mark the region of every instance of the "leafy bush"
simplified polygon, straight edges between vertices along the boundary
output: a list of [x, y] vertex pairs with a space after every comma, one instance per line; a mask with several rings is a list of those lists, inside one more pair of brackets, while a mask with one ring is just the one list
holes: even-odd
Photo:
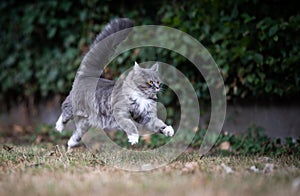
[[298, 64], [300, 56], [299, 51], [300, 43], [296, 36], [299, 32], [300, 16], [292, 3], [274, 1], [277, 3], [271, 3], [267, 1], [221, 1], [213, 2], [208, 0], [195, 2], [186, 1], [181, 4], [174, 3], [163, 6], [160, 11], [163, 15], [162, 21], [166, 25], [178, 28], [192, 35], [207, 47], [221, 69], [227, 88], [228, 98], [237, 97], [243, 98], [249, 96], [290, 96], [295, 94], [299, 94], [299, 87], [300, 73]]
[[[300, 43], [299, 39], [300, 17], [295, 2], [245, 0], [239, 1], [213, 1], [209, 0], [197, 1], [165, 1], [157, 2], [141, 1], [137, 2], [111, 1], [99, 1], [95, 0], [85, 1], [58, 0], [30, 2], [3, 0], [0, 6], [1, 17], [0, 44], [2, 51], [0, 55], [1, 68], [0, 77], [0, 101], [7, 103], [21, 99], [38, 99], [54, 94], [65, 94], [70, 90], [75, 74], [83, 55], [88, 49], [88, 45], [95, 36], [110, 19], [117, 17], [128, 17], [133, 19], [137, 25], [146, 24], [158, 24], [177, 28], [188, 33], [196, 38], [209, 50], [219, 66], [225, 81], [228, 99], [258, 96], [265, 97], [292, 97], [299, 94], [300, 68], [297, 64], [300, 57], [299, 51]], [[131, 65], [133, 60], [148, 61], [150, 55], [161, 57], [160, 61], [168, 62], [176, 66], [191, 78], [198, 94], [199, 98], [209, 100], [209, 95], [203, 80], [199, 79], [200, 74], [186, 66], [188, 62], [182, 57], [161, 49], [154, 51], [141, 49], [136, 57], [131, 51], [122, 55], [115, 62], [127, 66]]]
[[261, 127], [251, 126], [245, 134], [234, 134], [222, 133], [218, 139], [215, 146], [217, 147], [216, 150], [225, 152], [220, 147], [222, 143], [226, 141], [230, 143], [230, 148], [225, 150], [235, 154], [239, 154], [248, 155], [246, 154], [270, 155], [279, 156], [285, 154], [295, 154], [299, 155], [300, 145], [299, 137], [298, 140], [290, 138], [286, 138], [282, 139], [278, 138], [269, 138]]

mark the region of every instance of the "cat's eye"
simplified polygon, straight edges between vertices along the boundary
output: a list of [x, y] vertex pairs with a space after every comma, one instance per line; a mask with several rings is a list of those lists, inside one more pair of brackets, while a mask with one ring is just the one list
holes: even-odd
[[151, 85], [153, 85], [153, 81], [151, 79], [148, 83]]
[[160, 83], [158, 80], [157, 82], [158, 86]]

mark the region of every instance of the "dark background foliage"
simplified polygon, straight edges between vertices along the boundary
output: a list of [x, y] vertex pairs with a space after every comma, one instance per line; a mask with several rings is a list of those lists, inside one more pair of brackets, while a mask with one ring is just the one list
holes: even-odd
[[[118, 17], [128, 17], [135, 21], [136, 25], [152, 24], [169, 26], [179, 29], [191, 35], [198, 40], [208, 49], [219, 66], [226, 85], [228, 100], [242, 100], [255, 97], [264, 99], [299, 97], [300, 69], [299, 63], [300, 39], [300, 15], [295, 1], [267, 0], [263, 1], [253, 0], [227, 1], [218, 0], [172, 1], [128, 1], [122, 0], [112, 1], [82, 0], [78, 1], [66, 0], [38, 1], [24, 1], [2, 0], [0, 4], [0, 44], [1, 48], [0, 59], [0, 97], [1, 103], [9, 103], [22, 100], [30, 100], [37, 101], [43, 98], [56, 94], [66, 95], [70, 89], [78, 67], [83, 56], [88, 50], [88, 46], [96, 35], [109, 20]], [[162, 49], [152, 49], [142, 48], [125, 53], [117, 58], [111, 65], [114, 74], [122, 71], [122, 67], [131, 66], [134, 60], [141, 62], [155, 59], [172, 64], [184, 72], [193, 83], [200, 99], [209, 101], [209, 95], [204, 82], [196, 71], [187, 66], [189, 62], [181, 56]]]

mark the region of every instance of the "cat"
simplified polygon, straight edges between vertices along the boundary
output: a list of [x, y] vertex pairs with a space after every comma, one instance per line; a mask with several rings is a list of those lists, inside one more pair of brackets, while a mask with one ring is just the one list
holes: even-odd
[[[161, 133], [170, 137], [174, 135], [174, 130], [171, 126], [167, 125], [157, 117], [157, 94], [161, 88], [161, 82], [158, 71], [159, 65], [158, 63], [153, 64], [151, 68], [142, 68], [136, 61], [132, 69], [124, 79], [116, 81], [99, 78], [96, 87], [95, 92], [90, 94], [88, 93], [84, 94], [76, 88], [80, 87], [84, 88], [85, 84], [74, 85], [74, 80], [73, 88], [62, 104], [62, 112], [56, 123], [56, 127], [57, 131], [62, 132], [66, 123], [73, 118], [76, 127], [72, 135], [67, 144], [69, 149], [76, 146], [80, 143], [82, 136], [92, 127], [96, 127], [104, 129], [116, 129], [123, 130], [127, 134], [128, 142], [132, 145], [137, 144], [139, 140], [139, 135], [137, 125], [141, 125], [150, 130], [156, 133]], [[97, 44], [106, 37], [115, 33], [133, 26], [132, 20], [127, 19], [115, 19], [105, 26], [104, 30], [98, 35], [92, 44], [90, 51], [92, 51]], [[113, 41], [119, 44], [122, 40]], [[81, 99], [80, 101], [76, 99]]]

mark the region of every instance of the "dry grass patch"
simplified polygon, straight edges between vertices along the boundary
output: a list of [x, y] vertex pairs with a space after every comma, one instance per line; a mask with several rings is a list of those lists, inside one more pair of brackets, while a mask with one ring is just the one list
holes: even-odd
[[[12, 146], [2, 147], [0, 158], [0, 195], [77, 195], [81, 194], [90, 195], [190, 195], [292, 195], [300, 195], [300, 164], [299, 157], [292, 156], [272, 157], [246, 156], [229, 156], [213, 155], [204, 157], [201, 159], [193, 152], [183, 154], [174, 161], [168, 165], [148, 172], [129, 172], [116, 169], [105, 164], [98, 156], [93, 154], [84, 148], [80, 148], [68, 154], [63, 146], [52, 146], [50, 143], [37, 146]], [[229, 167], [232, 171], [228, 172], [225, 167]], [[253, 165], [257, 170], [250, 169]], [[271, 167], [266, 169], [266, 164]]]

